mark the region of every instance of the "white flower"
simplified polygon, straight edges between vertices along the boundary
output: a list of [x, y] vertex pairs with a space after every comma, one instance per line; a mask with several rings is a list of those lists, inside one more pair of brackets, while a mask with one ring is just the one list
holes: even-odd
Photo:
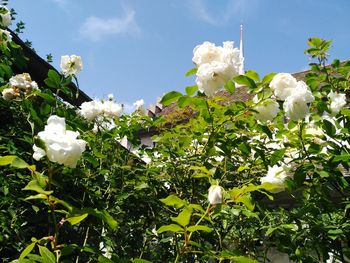
[[[255, 115], [255, 116], [259, 121], [264, 122], [271, 120], [276, 117], [279, 111], [279, 105], [275, 100], [271, 99], [267, 99], [261, 102], [256, 106], [254, 108], [257, 112]], [[258, 99], [256, 95], [253, 100], [254, 102], [258, 102]]]
[[332, 113], [332, 114], [336, 115], [346, 104], [346, 95], [342, 93], [339, 93], [331, 91], [328, 95], [327, 97], [329, 98], [331, 102], [329, 107]]
[[94, 101], [84, 102], [80, 105], [80, 108], [79, 113], [86, 119], [90, 121], [94, 120], [97, 116], [101, 114], [102, 110], [102, 102], [97, 100], [92, 100]]
[[14, 99], [19, 96], [21, 95], [12, 88], [5, 88], [2, 92], [3, 99], [7, 101]]
[[42, 157], [46, 155], [50, 161], [59, 163], [72, 168], [75, 168], [78, 161], [83, 151], [85, 151], [86, 143], [85, 141], [77, 138], [80, 134], [77, 132], [66, 130], [66, 126], [65, 119], [54, 115], [50, 116], [48, 120], [44, 130], [38, 133], [38, 137], [45, 145], [45, 150], [35, 145], [33, 147], [34, 153], [33, 158], [37, 160], [41, 159]]
[[221, 57], [221, 52], [216, 45], [207, 41], [200, 45], [197, 45], [193, 50], [193, 56], [192, 60], [198, 68], [201, 64], [210, 63], [213, 61], [220, 61]]
[[238, 75], [239, 69], [242, 63], [243, 63], [243, 59], [239, 57], [239, 49], [233, 47], [233, 42], [224, 42], [222, 47], [216, 46], [212, 43], [208, 42], [205, 42], [201, 45], [199, 45], [194, 48], [193, 53], [194, 55], [192, 60], [198, 68], [196, 82], [198, 86], [200, 91], [204, 92], [207, 95], [213, 95], [217, 90], [221, 88], [230, 80], [235, 76]]
[[279, 73], [275, 75], [270, 83], [270, 87], [275, 96], [278, 100], [284, 100], [289, 96], [290, 96], [297, 85], [297, 81], [291, 74], [287, 73]]
[[206, 95], [210, 96], [212, 95], [226, 84], [230, 80], [234, 77], [237, 73], [232, 66], [232, 65], [220, 62], [214, 61], [214, 62], [201, 65], [198, 69], [197, 74], [196, 82], [200, 91], [205, 93]]
[[287, 177], [288, 177], [286, 167], [274, 165], [273, 167], [269, 167], [267, 175], [264, 177], [260, 178], [261, 183], [269, 183], [274, 185], [276, 189], [270, 190], [270, 192], [275, 193], [277, 193], [283, 191], [285, 188], [284, 182]]
[[10, 42], [12, 41], [12, 36], [9, 31], [1, 29], [0, 30], [0, 44], [5, 45], [5, 46]]
[[60, 66], [62, 71], [65, 76], [74, 75], [75, 75], [81, 71], [83, 67], [82, 61], [80, 56], [75, 55], [71, 55], [71, 56], [66, 55], [61, 57], [61, 61]]
[[314, 101], [314, 97], [308, 87], [303, 81], [299, 81], [291, 94], [286, 99], [283, 104], [283, 107], [287, 117], [288, 117], [293, 120], [297, 120], [305, 118], [309, 113], [309, 108], [308, 103], [310, 103]]
[[111, 118], [120, 116], [123, 110], [123, 109], [122, 105], [109, 100], [102, 103], [102, 112], [105, 117], [107, 117]]
[[133, 103], [134, 108], [135, 106], [135, 111], [142, 115], [145, 115], [143, 116], [147, 115], [147, 111], [144, 107], [144, 101], [145, 100], [141, 99]]
[[208, 200], [211, 205], [220, 204], [222, 203], [223, 196], [222, 193], [222, 188], [218, 185], [213, 185], [209, 188], [208, 193]]
[[32, 80], [29, 74], [27, 73], [21, 73], [23, 74], [18, 74], [10, 78], [9, 83], [11, 87], [19, 89], [27, 93], [28, 92], [32, 91], [34, 89], [38, 89], [38, 86], [36, 82]]
[[108, 100], [113, 101], [114, 97], [115, 96], [111, 93], [107, 95]]
[[6, 27], [10, 26], [12, 22], [11, 20], [11, 16], [10, 11], [6, 8], [8, 7], [0, 5], [0, 25], [4, 27]]

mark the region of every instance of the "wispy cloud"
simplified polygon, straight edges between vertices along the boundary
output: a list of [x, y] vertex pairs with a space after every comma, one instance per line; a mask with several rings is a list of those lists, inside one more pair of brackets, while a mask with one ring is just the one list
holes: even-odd
[[98, 41], [108, 36], [115, 35], [119, 35], [124, 34], [122, 35], [140, 36], [141, 30], [137, 23], [135, 19], [135, 10], [125, 10], [123, 15], [121, 17], [107, 18], [102, 18], [94, 16], [91, 16], [87, 18], [80, 28], [80, 36], [86, 39], [93, 41]]
[[58, 5], [58, 6], [62, 8], [66, 6], [67, 4], [67, 0], [50, 0], [53, 2]]
[[193, 14], [199, 19], [206, 23], [218, 26], [223, 25], [229, 22], [232, 18], [237, 18], [237, 20], [241, 20], [255, 13], [259, 5], [260, 0], [227, 0], [225, 5], [224, 3], [221, 9], [209, 10], [209, 4], [206, 4], [205, 0], [188, 0], [187, 4]]

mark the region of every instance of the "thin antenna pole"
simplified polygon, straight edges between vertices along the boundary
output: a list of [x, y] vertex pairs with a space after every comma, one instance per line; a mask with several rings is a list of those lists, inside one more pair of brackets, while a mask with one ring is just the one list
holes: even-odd
[[242, 75], [245, 73], [244, 66], [244, 55], [243, 38], [243, 24], [241, 21], [240, 28], [240, 53], [239, 55], [241, 60], [242, 58], [242, 63], [239, 69], [239, 74]]

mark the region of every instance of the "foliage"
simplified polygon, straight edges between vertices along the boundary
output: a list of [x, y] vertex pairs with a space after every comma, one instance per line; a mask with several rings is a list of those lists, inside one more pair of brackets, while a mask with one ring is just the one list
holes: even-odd
[[[285, 252], [291, 260], [302, 262], [326, 261], [331, 253], [342, 262], [349, 259], [350, 225], [348, 220], [350, 209], [348, 175], [349, 167], [349, 130], [350, 112], [347, 104], [337, 112], [330, 110], [330, 93], [344, 94], [349, 98], [349, 82], [350, 62], [336, 60], [327, 66], [326, 60], [330, 42], [312, 37], [308, 42], [307, 54], [316, 59], [304, 78], [315, 99], [308, 105], [311, 114], [299, 121], [289, 120], [282, 109], [272, 121], [262, 122], [256, 118], [258, 103], [275, 97], [269, 86], [275, 74], [270, 74], [262, 78], [254, 71], [235, 77], [224, 86], [232, 95], [245, 85], [248, 93], [257, 95], [258, 101], [235, 101], [229, 96], [217, 96], [207, 97], [194, 86], [186, 87], [185, 94], [173, 91], [163, 97], [162, 104], [167, 105], [175, 104], [185, 113], [189, 108], [191, 113], [176, 121], [169, 116], [149, 118], [137, 112], [112, 119], [100, 119], [94, 123], [83, 118], [76, 107], [66, 103], [58, 96], [77, 96], [68, 86], [76, 75], [64, 76], [51, 69], [41, 89], [25, 93], [13, 100], [0, 99], [0, 181], [0, 257], [3, 262], [237, 262], [265, 262], [273, 251]], [[48, 117], [57, 115], [65, 118], [68, 130], [78, 131], [88, 145], [74, 169], [44, 159], [37, 161], [32, 158], [34, 144], [45, 147], [36, 135], [43, 130]], [[0, 70], [0, 92], [9, 87], [9, 80], [15, 73], [15, 69], [22, 68], [26, 60], [20, 47], [11, 41], [8, 46], [1, 45]], [[139, 133], [151, 128], [155, 129], [154, 147], [140, 146], [137, 150], [121, 146], [120, 142], [125, 136], [134, 147], [140, 145]], [[282, 186], [272, 182], [262, 182], [261, 178], [265, 177], [273, 167], [288, 167]], [[208, 189], [215, 185], [220, 197], [212, 205], [208, 201]], [[186, 75], [197, 74], [196, 69], [191, 69]], [[106, 121], [114, 124], [107, 128], [102, 124]], [[145, 156], [150, 162], [141, 161]]]

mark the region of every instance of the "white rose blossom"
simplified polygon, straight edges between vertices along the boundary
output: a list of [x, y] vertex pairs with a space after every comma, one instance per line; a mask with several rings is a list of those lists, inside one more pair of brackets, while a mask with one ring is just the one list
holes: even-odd
[[327, 97], [330, 99], [330, 104], [329, 109], [331, 110], [332, 114], [336, 115], [346, 104], [346, 94], [334, 92], [332, 90], [328, 95]]
[[33, 147], [34, 152], [33, 157], [35, 160], [39, 160], [46, 155], [51, 162], [55, 162], [72, 168], [76, 167], [77, 162], [82, 154], [85, 150], [86, 145], [86, 141], [77, 138], [80, 134], [74, 131], [66, 130], [66, 126], [65, 119], [55, 115], [50, 116], [44, 129], [45, 130], [38, 133], [38, 138], [45, 144], [45, 150], [35, 145]]
[[3, 45], [7, 46], [8, 43], [12, 41], [12, 36], [9, 31], [1, 29], [0, 30], [0, 44]]
[[277, 193], [283, 191], [284, 191], [285, 187], [284, 183], [286, 178], [288, 177], [287, 170], [287, 168], [283, 166], [279, 166], [275, 165], [273, 167], [269, 167], [267, 174], [265, 177], [260, 178], [260, 180], [262, 184], [267, 183], [273, 184], [275, 187], [275, 189], [271, 190], [269, 191], [273, 193]]
[[145, 100], [141, 99], [133, 103], [134, 109], [135, 107], [135, 112], [137, 112], [142, 115], [147, 115], [147, 111], [144, 107], [144, 101]]
[[83, 68], [82, 60], [80, 56], [75, 55], [67, 56], [69, 55], [65, 55], [61, 57], [61, 61], [60, 66], [62, 71], [65, 76], [75, 75], [79, 73]]
[[0, 25], [4, 27], [7, 27], [11, 25], [12, 23], [11, 14], [7, 7], [2, 5], [0, 5]]
[[2, 95], [3, 99], [7, 101], [15, 99], [15, 98], [20, 96], [21, 95], [12, 88], [6, 88], [2, 91]]
[[[253, 108], [258, 112], [254, 114], [256, 115], [255, 116], [259, 121], [263, 122], [270, 121], [277, 116], [277, 115], [279, 111], [279, 105], [275, 100], [271, 99], [265, 99], [256, 106]], [[258, 98], [256, 95], [253, 99], [254, 103], [258, 103]]]
[[293, 90], [293, 91], [285, 100], [283, 104], [283, 108], [286, 114], [286, 116], [295, 121], [305, 118], [309, 113], [309, 108], [308, 103], [310, 103], [314, 101], [314, 97], [306, 84], [302, 81], [298, 81], [296, 86]]
[[9, 83], [9, 88], [5, 88], [2, 92], [2, 95], [5, 100], [10, 100], [15, 99], [19, 97], [23, 94], [27, 95], [29, 93], [33, 90], [38, 90], [38, 86], [36, 82], [31, 80], [30, 74], [26, 73], [21, 73], [23, 74], [18, 74], [10, 78]]
[[222, 187], [218, 185], [213, 185], [209, 188], [208, 193], [208, 200], [211, 205], [221, 204], [223, 200]]
[[210, 96], [214, 94], [215, 92], [221, 88], [230, 80], [235, 76], [238, 75], [239, 69], [242, 63], [243, 63], [243, 59], [239, 57], [239, 49], [233, 47], [233, 42], [224, 42], [222, 47], [221, 47], [209, 42], [204, 42], [204, 43], [195, 47], [193, 51], [193, 56], [192, 60], [195, 64], [198, 69], [197, 74], [196, 82], [200, 91], [204, 92], [206, 95]]
[[297, 81], [291, 74], [287, 73], [279, 73], [275, 75], [270, 83], [270, 87], [275, 96], [278, 100], [284, 100], [289, 96], [290, 96], [297, 85]]
[[[79, 112], [83, 117], [89, 121], [92, 121], [98, 119], [99, 117], [112, 118], [118, 117], [122, 114], [123, 108], [123, 106], [109, 99], [109, 100], [105, 101], [95, 100], [87, 102], [85, 102], [81, 104]], [[111, 93], [109, 96], [110, 97]]]
[[231, 65], [225, 63], [214, 61], [214, 62], [201, 65], [198, 69], [197, 74], [196, 82], [199, 90], [205, 93], [206, 95], [211, 96], [217, 91], [225, 85], [236, 73], [234, 69]]

